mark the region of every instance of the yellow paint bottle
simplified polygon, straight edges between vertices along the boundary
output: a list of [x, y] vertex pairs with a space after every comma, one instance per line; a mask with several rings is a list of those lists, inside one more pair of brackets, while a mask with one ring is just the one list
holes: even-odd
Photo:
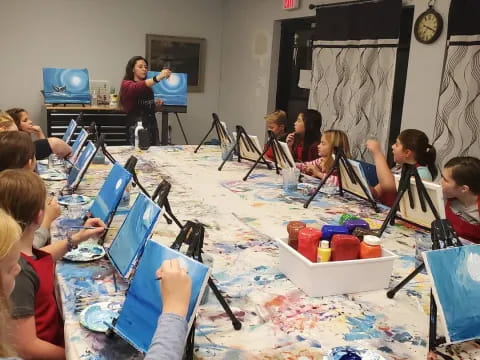
[[318, 262], [326, 262], [330, 261], [331, 253], [331, 249], [328, 240], [322, 240], [319, 248], [318, 249]]

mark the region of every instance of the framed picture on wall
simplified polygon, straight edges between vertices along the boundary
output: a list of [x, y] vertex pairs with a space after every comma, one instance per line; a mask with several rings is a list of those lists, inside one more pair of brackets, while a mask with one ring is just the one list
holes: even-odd
[[160, 71], [164, 68], [168, 68], [175, 73], [186, 73], [188, 81], [188, 92], [203, 92], [204, 87], [206, 44], [206, 40], [202, 38], [183, 37], [148, 34], [146, 36], [146, 57], [151, 71]]

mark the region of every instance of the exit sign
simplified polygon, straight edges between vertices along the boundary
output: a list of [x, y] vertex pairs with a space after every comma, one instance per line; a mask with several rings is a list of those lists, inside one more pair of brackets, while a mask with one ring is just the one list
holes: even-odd
[[299, 8], [299, 1], [301, 0], [283, 0], [283, 9], [286, 10], [290, 10]]

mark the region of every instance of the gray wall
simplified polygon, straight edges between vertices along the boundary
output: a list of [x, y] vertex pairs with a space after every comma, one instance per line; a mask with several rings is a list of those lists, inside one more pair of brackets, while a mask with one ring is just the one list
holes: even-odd
[[[261, 136], [265, 133], [264, 114], [275, 109], [276, 82], [281, 19], [310, 16], [315, 12], [308, 9], [309, 0], [301, 0], [301, 9], [284, 12], [280, 0], [100, 0], [0, 0], [0, 46], [2, 50], [0, 76], [3, 85], [0, 90], [0, 109], [21, 105], [31, 112], [33, 119], [45, 126], [45, 113], [42, 108], [43, 100], [39, 91], [42, 87], [41, 67], [88, 67], [92, 79], [109, 80], [118, 91], [126, 62], [133, 55], [145, 55], [145, 33], [201, 37], [207, 38], [206, 80], [204, 93], [189, 93], [189, 113], [181, 116], [191, 143], [198, 143], [211, 123], [211, 112], [217, 111], [231, 130], [235, 124], [243, 124], [250, 133]], [[412, 39], [402, 128], [414, 127], [422, 129], [431, 135], [436, 110], [444, 56], [446, 36], [445, 30], [440, 39], [432, 45], [422, 45]], [[428, 0], [403, 0], [415, 6], [415, 16], [426, 9]], [[436, 7], [446, 20], [450, 0], [437, 1]], [[175, 142], [182, 143], [180, 132], [172, 118]], [[311, 1], [317, 4], [334, 1]]]
[[[205, 130], [211, 122], [211, 112], [218, 107], [219, 72], [221, 51], [222, 0], [46, 0], [0, 0], [0, 38], [1, 58], [0, 77], [2, 81], [0, 92], [0, 110], [19, 105], [29, 110], [34, 120], [44, 126], [46, 116], [40, 91], [42, 87], [42, 67], [85, 67], [89, 69], [90, 78], [100, 80], [110, 80], [112, 85], [118, 90], [128, 58], [135, 55], [145, 55], [145, 33], [201, 37], [207, 38], [207, 51], [205, 85], [205, 92], [189, 94], [189, 113], [180, 115], [190, 141], [196, 143], [200, 141]], [[174, 140], [178, 143], [183, 141], [173, 116], [171, 122], [174, 127]]]
[[[231, 127], [238, 123], [246, 126], [248, 132], [260, 135], [264, 135], [265, 127], [263, 117], [266, 113], [275, 110], [276, 82], [280, 33], [280, 19], [313, 16], [315, 12], [307, 8], [310, 3], [320, 4], [334, 1], [314, 1], [302, 0], [300, 9], [289, 11], [282, 10], [282, 1], [272, 0], [225, 0], [224, 5], [221, 88], [219, 106], [219, 114]], [[431, 45], [422, 45], [412, 37], [403, 116], [402, 128], [414, 127], [426, 131], [428, 135], [432, 134], [439, 92], [446, 40], [446, 29], [439, 40]], [[428, 0], [404, 0], [405, 5], [415, 5], [415, 18], [428, 7]], [[436, 9], [443, 15], [446, 27], [450, 0], [437, 1]]]

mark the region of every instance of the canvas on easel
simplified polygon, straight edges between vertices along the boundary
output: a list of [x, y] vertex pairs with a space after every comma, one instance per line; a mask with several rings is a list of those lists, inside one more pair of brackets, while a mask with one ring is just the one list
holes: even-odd
[[274, 146], [276, 147], [274, 153], [275, 154], [279, 154], [276, 159], [279, 167], [283, 169], [291, 168], [295, 168], [295, 162], [288, 146], [286, 142], [275, 141], [273, 145]]
[[[245, 139], [247, 135], [241, 134], [239, 141], [239, 154], [241, 158], [253, 161], [256, 161], [262, 152], [262, 147], [261, 147], [257, 136], [253, 135], [248, 135], [249, 140]], [[237, 132], [233, 132], [232, 134], [235, 139], [237, 138]]]
[[470, 246], [450, 247], [445, 249], [423, 252], [423, 258], [432, 283], [432, 288], [437, 304], [441, 318], [446, 330], [446, 342], [451, 344], [480, 338], [480, 295], [480, 245], [468, 245]]
[[115, 210], [120, 202], [125, 190], [130, 182], [132, 177], [132, 174], [119, 164], [115, 163], [100, 190], [89, 210], [91, 217], [100, 218], [104, 223], [109, 224]]
[[[418, 191], [414, 178], [410, 178], [410, 188], [412, 197], [411, 201], [407, 192], [406, 196], [403, 196], [399, 204], [399, 217], [409, 222], [428, 228], [430, 228], [431, 224], [435, 217], [431, 209], [427, 206], [425, 211], [422, 210]], [[441, 185], [426, 181], [422, 181], [435, 207], [439, 214], [440, 218], [445, 219], [445, 209], [443, 197], [443, 193]], [[397, 188], [399, 187], [400, 175], [394, 175]]]
[[[364, 191], [361, 186], [357, 183], [353, 183], [351, 178], [348, 174], [346, 169], [342, 162], [340, 162], [340, 170], [342, 182], [343, 189], [361, 198], [366, 199], [366, 195]], [[367, 179], [359, 162], [355, 160], [348, 159], [347, 161], [350, 163], [353, 170], [357, 176], [362, 182], [370, 197], [373, 198], [373, 196], [371, 193], [369, 184]]]
[[70, 158], [69, 157], [71, 163], [75, 164], [84, 144], [87, 140], [89, 135], [87, 131], [84, 129], [82, 129], [75, 140], [71, 148], [72, 149], [71, 153]]
[[160, 207], [144, 194], [140, 193], [134, 203], [107, 251], [110, 261], [122, 278], [128, 279], [129, 278], [136, 263], [142, 255], [147, 240], [151, 233], [161, 211]]
[[118, 317], [113, 326], [113, 330], [139, 350], [143, 352], [148, 351], [157, 326], [158, 319], [162, 312], [162, 301], [160, 289], [160, 281], [156, 280], [156, 271], [162, 264], [166, 260], [177, 258], [192, 280], [191, 297], [186, 318], [189, 330], [193, 323], [196, 312], [209, 278], [210, 271], [207, 266], [168, 247], [149, 240], [146, 245], [144, 253], [139, 262], [127, 293], [125, 301]]
[[62, 138], [62, 139], [65, 143], [69, 144], [76, 128], [77, 128], [77, 122], [73, 119], [72, 119], [69, 124]]
[[43, 68], [43, 91], [45, 103], [52, 104], [65, 104], [69, 103], [78, 104], [89, 104], [91, 100], [89, 89], [89, 75], [87, 69], [74, 69], [52, 68]]
[[95, 155], [99, 147], [92, 143], [92, 141], [88, 141], [84, 149], [70, 170], [67, 179], [67, 187], [73, 192], [76, 190]]

